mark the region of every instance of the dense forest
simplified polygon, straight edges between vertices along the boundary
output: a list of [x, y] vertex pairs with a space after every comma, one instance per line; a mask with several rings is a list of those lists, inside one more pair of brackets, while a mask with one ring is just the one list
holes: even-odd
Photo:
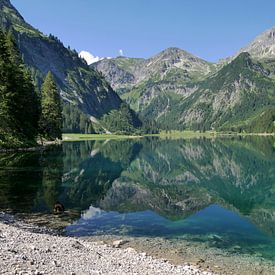
[[74, 105], [70, 103], [64, 103], [63, 106], [63, 132], [66, 133], [80, 133], [91, 134], [95, 133], [91, 120]]
[[41, 93], [38, 93], [34, 85], [30, 73], [25, 66], [15, 42], [11, 31], [6, 34], [0, 29], [0, 147], [6, 147], [11, 148], [30, 146], [35, 145], [38, 136], [49, 140], [53, 140], [57, 138], [61, 139], [62, 116], [62, 112], [59, 93], [56, 87], [53, 75], [49, 72], [43, 84]]

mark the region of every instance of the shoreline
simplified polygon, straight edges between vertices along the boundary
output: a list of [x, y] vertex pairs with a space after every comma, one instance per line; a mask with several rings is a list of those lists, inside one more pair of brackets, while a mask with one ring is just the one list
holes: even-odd
[[32, 152], [43, 151], [47, 149], [48, 147], [62, 144], [62, 140], [57, 140], [59, 141], [47, 141], [42, 144], [39, 142], [38, 141], [37, 146], [27, 147], [9, 148], [0, 148], [0, 153], [8, 153], [25, 152]]
[[183, 132], [162, 133], [156, 134], [132, 135], [120, 135], [110, 134], [112, 135], [104, 134], [63, 134], [63, 138], [62, 142], [82, 141], [89, 140], [116, 140], [137, 139], [149, 137], [156, 137], [161, 139], [165, 138], [176, 139], [211, 138], [233, 137], [237, 137], [241, 136], [245, 137], [250, 136], [271, 137], [275, 136], [275, 133], [240, 133], [212, 132], [210, 131], [208, 132], [183, 131]]
[[275, 263], [265, 259], [251, 255], [239, 253], [232, 254], [224, 250], [208, 246], [208, 244], [192, 242], [185, 239], [171, 240], [160, 237], [155, 238], [141, 237], [127, 237], [102, 235], [104, 236], [79, 237], [81, 239], [95, 241], [99, 241], [108, 244], [112, 244], [113, 240], [119, 238], [126, 243], [121, 246], [124, 248], [131, 247], [135, 249], [136, 251], [147, 254], [160, 259], [164, 258], [174, 265], [186, 265], [193, 266], [201, 270], [205, 270], [214, 274], [232, 275], [230, 274], [239, 275], [264, 274], [275, 274]]
[[0, 274], [181, 274], [192, 275], [198, 274], [209, 275], [214, 273], [203, 271], [191, 265], [174, 265], [170, 263], [165, 259], [159, 259], [148, 255], [144, 253], [137, 252], [134, 248], [128, 247], [124, 249], [120, 248], [124, 241], [117, 240], [110, 245], [103, 242], [98, 242], [85, 240], [78, 238], [59, 236], [46, 231], [47, 229], [39, 228], [35, 226], [25, 225], [4, 214], [0, 220]]
[[[37, 235], [45, 234], [50, 241], [61, 243], [65, 240], [72, 240], [95, 246], [94, 251], [101, 253], [101, 246], [112, 251], [107, 253], [114, 253], [120, 248], [129, 262], [135, 262], [138, 255], [148, 256], [148, 259], [156, 261], [156, 264], [165, 262], [171, 265], [175, 268], [179, 267], [190, 270], [196, 270], [197, 273], [179, 273], [182, 274], [220, 274], [229, 275], [233, 274], [240, 275], [263, 274], [275, 274], [275, 262], [251, 255], [239, 253], [229, 253], [221, 249], [210, 247], [205, 243], [192, 242], [187, 239], [183, 239], [173, 240], [160, 237], [138, 237], [115, 235], [100, 235], [80, 237], [74, 237], [66, 236], [65, 232], [58, 227], [48, 224], [42, 222], [43, 218], [35, 218], [26, 220], [16, 216], [0, 212], [0, 244], [1, 238], [2, 225], [6, 224], [8, 232], [15, 228], [20, 231], [29, 232], [31, 235], [28, 242], [31, 243], [33, 239], [38, 239]], [[146, 274], [146, 272], [153, 274], [167, 274], [163, 273], [159, 270], [155, 273], [151, 270], [142, 270], [142, 272], [136, 274]], [[13, 244], [16, 246], [20, 245], [20, 241], [16, 240]], [[59, 255], [61, 262], [65, 255]], [[1, 243], [0, 245], [0, 263], [1, 261]], [[49, 215], [46, 220], [51, 223]], [[178, 274], [170, 271], [169, 274]], [[123, 274], [129, 274], [126, 270]], [[18, 236], [23, 233], [17, 233]]]
[[59, 145], [65, 142], [85, 141], [112, 140], [116, 140], [139, 139], [149, 137], [157, 137], [161, 139], [165, 138], [178, 139], [208, 138], [233, 137], [237, 137], [241, 136], [245, 137], [249, 136], [270, 137], [275, 136], [275, 133], [236, 133], [214, 132], [207, 132], [203, 133], [190, 131], [185, 132], [167, 133], [154, 134], [136, 135], [119, 135], [97, 134], [63, 134], [63, 139], [56, 141], [46, 141], [42, 143], [38, 142], [37, 146], [28, 147], [10, 148], [0, 148], [0, 153], [28, 152], [43, 151], [48, 147], [52, 145]]

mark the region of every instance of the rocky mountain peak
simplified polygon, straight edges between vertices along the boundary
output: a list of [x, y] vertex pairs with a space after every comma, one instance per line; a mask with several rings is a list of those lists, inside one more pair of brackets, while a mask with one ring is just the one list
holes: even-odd
[[19, 14], [19, 13], [11, 3], [10, 0], [0, 0], [0, 9], [2, 14], [2, 12], [6, 15], [14, 15], [12, 16], [16, 15], [15, 19], [16, 18], [20, 19], [20, 21], [24, 21], [23, 17]]
[[177, 62], [176, 61], [180, 62], [181, 60], [185, 60], [185, 61], [189, 60], [194, 61], [199, 61], [207, 63], [207, 62], [197, 57], [186, 51], [176, 47], [170, 47], [160, 52], [160, 53], [150, 59], [160, 59], [163, 61], [170, 61], [173, 63]]
[[238, 52], [248, 52], [250, 53], [252, 57], [259, 59], [267, 59], [274, 58], [275, 56], [275, 26], [273, 26], [273, 27], [265, 31], [261, 34], [257, 36], [254, 40], [245, 47]]
[[11, 6], [11, 4], [10, 0], [0, 0], [0, 6], [7, 5], [7, 6]]
[[6, 29], [8, 29], [11, 27], [19, 26], [19, 25], [23, 26], [27, 28], [33, 28], [28, 24], [26, 23], [24, 19], [14, 6], [11, 4], [10, 0], [0, 0], [0, 26]]
[[170, 47], [166, 49], [165, 49], [158, 54], [163, 55], [168, 55], [181, 54], [179, 55], [185, 54], [190, 55], [190, 54], [183, 50], [179, 48], [175, 47]]

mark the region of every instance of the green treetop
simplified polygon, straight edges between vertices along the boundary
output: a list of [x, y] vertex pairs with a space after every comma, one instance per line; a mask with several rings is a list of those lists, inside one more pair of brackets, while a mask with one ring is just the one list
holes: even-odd
[[53, 75], [50, 71], [45, 78], [44, 82], [41, 89], [41, 110], [40, 127], [40, 131], [43, 137], [49, 140], [60, 139], [62, 138], [62, 110], [60, 97]]

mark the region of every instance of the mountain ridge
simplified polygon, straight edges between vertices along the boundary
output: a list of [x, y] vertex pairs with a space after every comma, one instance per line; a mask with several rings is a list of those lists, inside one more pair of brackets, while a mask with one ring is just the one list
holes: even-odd
[[[90, 65], [91, 67], [96, 69], [103, 73], [109, 82], [115, 89], [126, 88], [128, 83], [129, 86], [138, 84], [151, 78], [161, 78], [171, 70], [175, 69], [186, 78], [192, 78], [192, 74], [197, 73], [203, 75], [210, 73], [215, 65], [181, 49], [175, 47], [171, 47], [166, 49], [148, 59], [138, 58], [120, 57], [108, 59], [104, 59]], [[160, 72], [160, 76], [155, 74]], [[110, 70], [108, 67], [110, 63]]]
[[266, 59], [275, 58], [275, 26], [273, 26], [262, 33], [260, 34], [247, 45], [238, 52], [237, 55], [242, 52], [246, 52], [250, 53], [251, 56], [257, 59]]
[[61, 41], [56, 37], [52, 35], [47, 36], [42, 33], [28, 24], [12, 4], [9, 0], [0, 0], [0, 23], [1, 27], [7, 30], [12, 30], [14, 36], [25, 63], [30, 69], [33, 77], [37, 86], [40, 87], [46, 74], [50, 71], [54, 74], [56, 81], [60, 90], [60, 94], [64, 103], [70, 105], [81, 113], [86, 117], [86, 123], [93, 123], [89, 117], [94, 117], [99, 120], [105, 115], [109, 114], [113, 110], [119, 110], [123, 102], [102, 75], [97, 71], [89, 67], [85, 61], [78, 57], [78, 53], [74, 50], [65, 47]]
[[[237, 55], [222, 62], [213, 64], [201, 59], [197, 58], [183, 50], [176, 48], [168, 48], [151, 58], [141, 61], [144, 68], [148, 64], [152, 69], [152, 73], [146, 73], [147, 77], [135, 83], [129, 82], [121, 74], [123, 85], [111, 79], [111, 83], [124, 100], [142, 117], [156, 120], [162, 129], [179, 129], [205, 130], [218, 129], [240, 131], [253, 131], [253, 124], [257, 131], [274, 131], [273, 120], [275, 109], [275, 58], [273, 58], [273, 47], [275, 47], [275, 28], [273, 27], [257, 37], [246, 47], [239, 51]], [[92, 65], [104, 74], [108, 80], [108, 62], [116, 62], [116, 60], [105, 61], [103, 70], [99, 62]], [[239, 109], [248, 108], [243, 116], [237, 110], [237, 104]], [[111, 72], [115, 75], [115, 65]], [[120, 65], [120, 71], [125, 68]], [[260, 124], [265, 125], [261, 129]], [[125, 58], [130, 62], [129, 58]], [[249, 118], [246, 114], [250, 114]]]

